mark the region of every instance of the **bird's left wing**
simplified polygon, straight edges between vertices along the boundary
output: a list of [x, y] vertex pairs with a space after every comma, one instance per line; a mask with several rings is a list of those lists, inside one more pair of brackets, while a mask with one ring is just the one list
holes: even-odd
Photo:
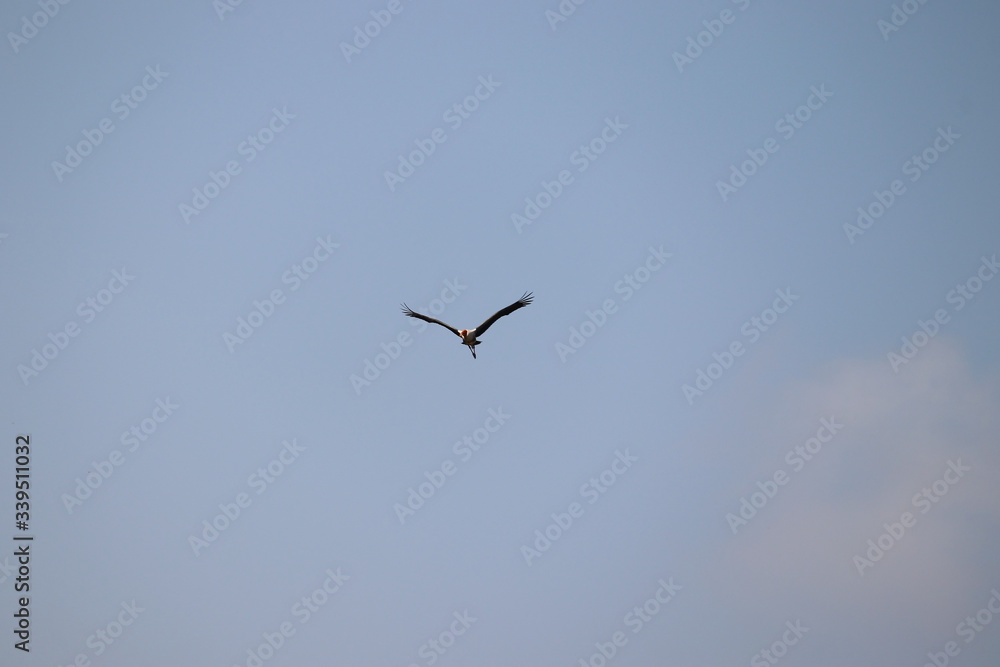
[[533, 299], [532, 293], [527, 292], [516, 302], [502, 309], [494, 314], [474, 330], [477, 337], [486, 331], [496, 320], [530, 304]]

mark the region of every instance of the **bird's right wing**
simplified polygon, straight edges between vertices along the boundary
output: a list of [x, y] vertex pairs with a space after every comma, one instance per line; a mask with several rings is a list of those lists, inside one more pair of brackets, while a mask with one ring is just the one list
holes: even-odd
[[441, 321], [419, 313], [414, 311], [407, 307], [405, 303], [402, 306], [403, 313], [408, 316], [423, 320], [427, 322], [437, 324], [449, 330], [461, 338], [461, 335], [457, 329]]

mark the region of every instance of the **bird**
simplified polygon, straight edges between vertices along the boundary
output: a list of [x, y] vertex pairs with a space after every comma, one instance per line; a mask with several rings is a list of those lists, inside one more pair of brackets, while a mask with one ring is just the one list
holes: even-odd
[[462, 339], [462, 344], [468, 346], [474, 359], [477, 358], [475, 347], [482, 342], [477, 339], [500, 318], [530, 304], [534, 298], [531, 292], [526, 292], [518, 301], [496, 312], [476, 328], [459, 330], [441, 321], [414, 311], [403, 302], [402, 307], [403, 313], [407, 316], [423, 320], [427, 322], [437, 324], [451, 331]]

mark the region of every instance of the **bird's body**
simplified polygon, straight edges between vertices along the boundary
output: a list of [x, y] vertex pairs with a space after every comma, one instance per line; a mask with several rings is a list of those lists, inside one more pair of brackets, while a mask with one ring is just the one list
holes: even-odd
[[404, 314], [431, 323], [437, 324], [453, 332], [462, 339], [462, 344], [468, 346], [474, 358], [476, 358], [475, 346], [481, 343], [478, 339], [496, 320], [518, 309], [530, 304], [533, 298], [532, 293], [528, 292], [523, 295], [520, 300], [500, 310], [474, 329], [465, 329], [459, 330], [439, 320], [418, 313], [408, 308], [406, 304], [402, 304]]

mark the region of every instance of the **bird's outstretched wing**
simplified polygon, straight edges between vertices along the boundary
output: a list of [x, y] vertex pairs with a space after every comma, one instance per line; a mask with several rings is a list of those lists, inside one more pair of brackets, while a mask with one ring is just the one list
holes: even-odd
[[475, 334], [477, 337], [485, 332], [496, 320], [530, 304], [533, 299], [532, 292], [526, 292], [518, 301], [502, 309], [494, 314], [475, 329]]
[[425, 315], [416, 312], [412, 310], [404, 303], [402, 306], [403, 313], [408, 316], [423, 320], [427, 322], [437, 324], [449, 330], [461, 338], [461, 335], [457, 329], [441, 321]]

